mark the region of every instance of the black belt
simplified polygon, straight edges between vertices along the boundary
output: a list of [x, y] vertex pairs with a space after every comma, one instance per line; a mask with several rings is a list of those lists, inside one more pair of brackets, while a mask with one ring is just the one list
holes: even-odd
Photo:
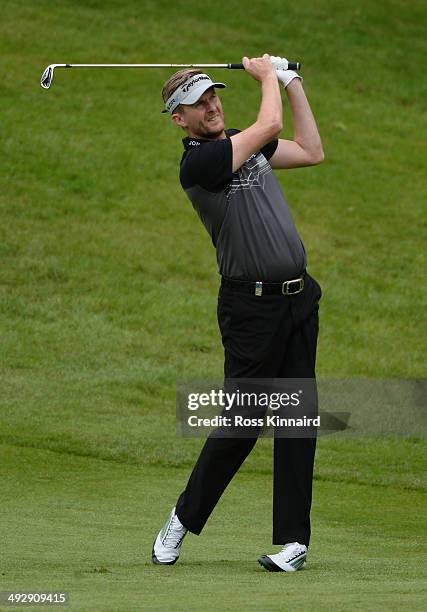
[[298, 278], [280, 282], [273, 282], [251, 281], [240, 280], [222, 277], [221, 286], [230, 288], [236, 291], [253, 294], [257, 296], [276, 294], [289, 295], [297, 294], [303, 291], [304, 287], [304, 278], [306, 273], [304, 271]]

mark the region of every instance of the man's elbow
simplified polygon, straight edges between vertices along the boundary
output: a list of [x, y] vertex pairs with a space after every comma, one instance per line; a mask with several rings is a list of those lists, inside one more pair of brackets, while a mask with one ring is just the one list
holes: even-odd
[[276, 119], [271, 121], [271, 122], [268, 129], [270, 139], [274, 139], [278, 137], [281, 132], [283, 128], [283, 121], [279, 118]]
[[324, 161], [325, 157], [324, 152], [322, 147], [311, 153], [310, 158], [311, 165], [318, 165], [322, 163]]
[[304, 165], [310, 166], [311, 165], [317, 165], [323, 162], [325, 158], [322, 143], [318, 141], [310, 143], [304, 143], [299, 141], [295, 139], [294, 141], [298, 144], [302, 151], [304, 157], [305, 163]]

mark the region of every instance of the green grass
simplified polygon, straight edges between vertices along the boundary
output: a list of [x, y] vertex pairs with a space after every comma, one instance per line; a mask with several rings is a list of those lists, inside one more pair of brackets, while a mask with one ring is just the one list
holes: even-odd
[[[178, 172], [182, 136], [161, 112], [160, 89], [170, 71], [57, 71], [51, 91], [38, 87], [42, 69], [51, 62], [227, 62], [266, 51], [303, 62], [304, 85], [317, 120], [327, 159], [320, 167], [277, 173], [308, 251], [309, 268], [323, 288], [317, 373], [324, 377], [425, 378], [425, 296], [421, 279], [425, 268], [426, 94], [425, 71], [427, 10], [422, 0], [318, 1], [284, 5], [276, 0], [245, 3], [232, 0], [209, 6], [195, 2], [3, 0], [0, 24], [0, 96], [2, 108], [0, 151], [0, 288], [1, 386], [0, 437], [2, 486], [1, 589], [60, 587], [70, 591], [74, 610], [282, 609], [295, 605], [304, 610], [422, 609], [422, 496], [425, 491], [425, 440], [415, 438], [347, 439], [336, 436], [319, 439], [315, 477], [312, 544], [309, 569], [294, 576], [269, 575], [256, 565], [256, 556], [270, 549], [271, 440], [261, 440], [221, 502], [202, 538], [190, 537], [175, 568], [154, 568], [148, 563], [152, 539], [187, 478], [202, 441], [176, 439], [174, 413], [176, 379], [221, 378], [222, 356], [216, 321], [218, 274], [210, 241], [179, 185]], [[259, 89], [244, 73], [213, 71], [212, 75], [230, 84], [222, 95], [228, 127], [244, 128], [256, 117]], [[293, 135], [286, 108], [284, 135]]]

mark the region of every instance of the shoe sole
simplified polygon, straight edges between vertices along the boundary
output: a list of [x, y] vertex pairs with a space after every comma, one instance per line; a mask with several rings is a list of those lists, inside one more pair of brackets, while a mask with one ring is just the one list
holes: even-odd
[[159, 561], [155, 554], [154, 550], [154, 546], [155, 542], [154, 540], [152, 551], [152, 563], [158, 565], [171, 565], [175, 564], [179, 557], [178, 557], [172, 561], [168, 562], [165, 562]]
[[258, 563], [266, 570], [272, 572], [284, 572], [289, 573], [293, 572], [298, 571], [304, 568], [306, 564], [306, 561], [303, 562], [300, 567], [296, 568], [287, 563], [288, 569], [284, 569], [279, 566], [272, 561], [268, 556], [263, 556], [258, 559]]

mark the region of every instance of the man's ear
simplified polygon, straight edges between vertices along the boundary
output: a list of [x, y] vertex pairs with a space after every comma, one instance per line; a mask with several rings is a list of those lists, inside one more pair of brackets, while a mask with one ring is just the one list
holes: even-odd
[[187, 125], [184, 119], [184, 115], [178, 112], [174, 112], [171, 117], [173, 122], [178, 126], [184, 129], [188, 126]]

